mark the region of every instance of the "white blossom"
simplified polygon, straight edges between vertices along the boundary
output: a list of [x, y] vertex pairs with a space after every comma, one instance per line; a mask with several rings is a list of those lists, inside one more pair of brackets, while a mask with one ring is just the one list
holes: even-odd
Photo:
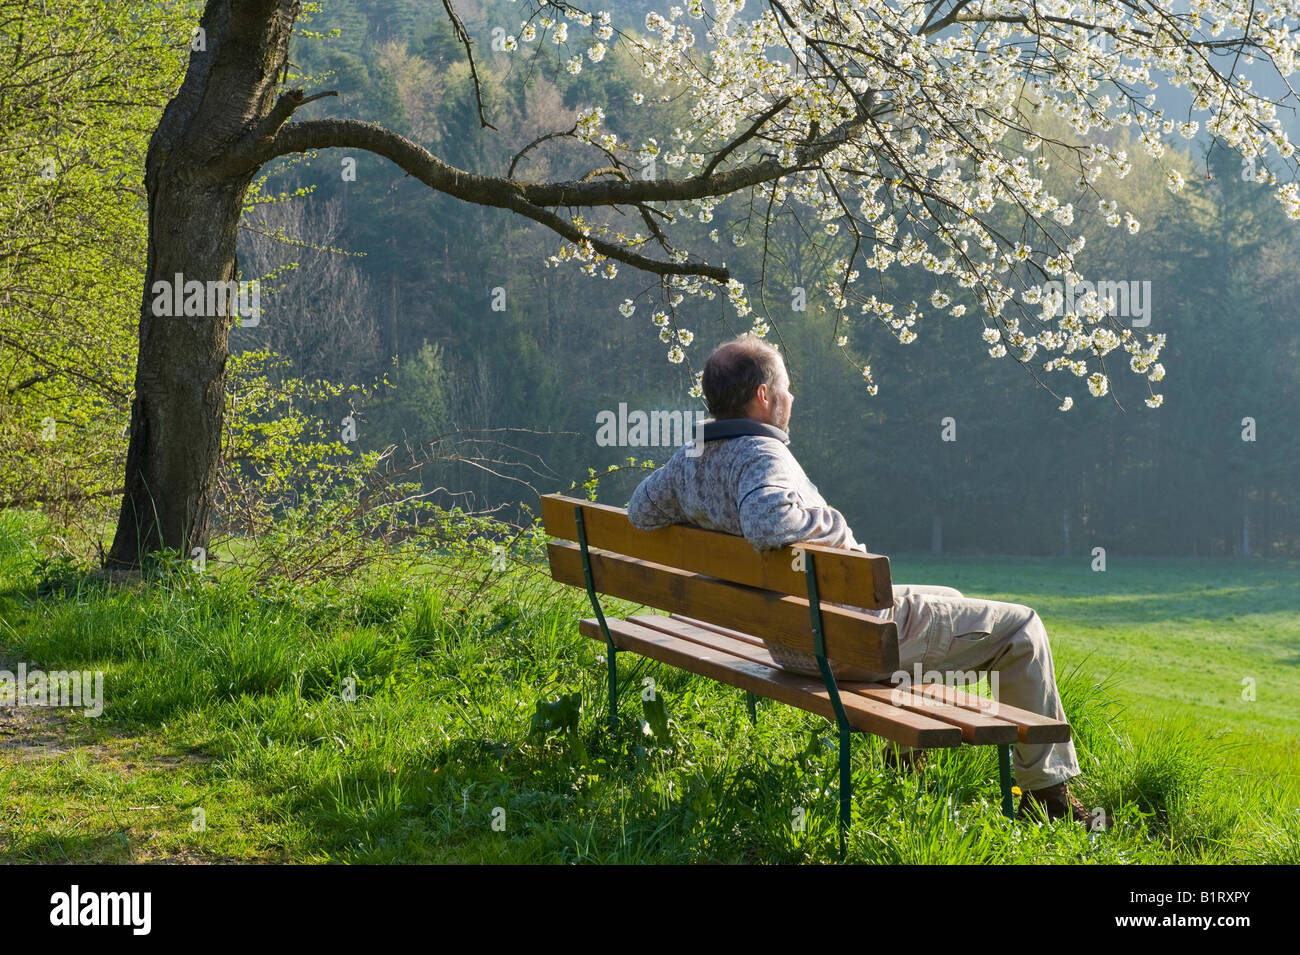
[[[934, 5], [875, 0], [787, 5], [798, 22], [794, 30], [773, 5], [732, 0], [671, 0], [664, 9], [647, 12], [638, 37], [614, 33], [609, 14], [587, 15], [565, 5], [542, 3], [536, 22], [558, 44], [567, 41], [567, 20], [591, 28], [582, 55], [558, 61], [573, 72], [610, 61], [621, 43], [643, 78], [644, 90], [631, 93], [632, 104], [672, 101], [691, 121], [639, 144], [620, 142], [596, 107], [580, 111], [576, 136], [606, 150], [626, 166], [656, 162], [658, 179], [697, 176], [781, 97], [790, 101], [763, 121], [760, 135], [727, 154], [717, 172], [769, 162], [796, 171], [754, 183], [752, 210], [788, 207], [827, 238], [840, 257], [830, 302], [846, 316], [856, 308], [905, 343], [916, 340], [922, 317], [915, 303], [894, 302], [886, 291], [908, 283], [856, 282], [858, 270], [910, 269], [932, 289], [928, 304], [956, 320], [970, 309], [981, 311], [989, 354], [1039, 362], [1046, 371], [1087, 379], [1089, 392], [1098, 398], [1111, 390], [1099, 360], [1122, 344], [1130, 373], [1160, 382], [1162, 337], [1109, 329], [1099, 296], [1078, 296], [1067, 309], [1058, 289], [1079, 275], [1085, 228], [1101, 223], [1137, 235], [1140, 209], [1120, 209], [1115, 182], [1158, 163], [1163, 186], [1182, 198], [1190, 191], [1171, 154], [1205, 132], [1253, 164], [1290, 218], [1300, 220], [1296, 151], [1275, 104], [1223, 58], [1188, 45], [1218, 35], [1225, 52], [1243, 37], [1241, 66], [1253, 56], [1286, 78], [1300, 69], [1300, 11], [1295, 0], [1191, 0], [1174, 15], [1155, 5], [1053, 0], [1028, 5], [1010, 0], [979, 0], [962, 6], [962, 19], [929, 36], [921, 28]], [[547, 263], [576, 262], [588, 275], [613, 275], [613, 262], [592, 245], [596, 238], [674, 262], [686, 262], [686, 251], [665, 253], [640, 232], [627, 236], [603, 216], [586, 225], [556, 205], [590, 241], [563, 244]], [[764, 234], [764, 222], [733, 216], [709, 231], [715, 265], [724, 265], [728, 247]], [[713, 223], [719, 196], [651, 203], [656, 220]], [[664, 280], [674, 294], [712, 300], [724, 285], [697, 275], [668, 275]], [[752, 312], [741, 283], [726, 282], [727, 305], [742, 319]], [[820, 137], [847, 124], [850, 134], [816, 154], [807, 145], [815, 123]], [[891, 108], [852, 128], [866, 93]], [[1152, 91], [1171, 90], [1192, 109], [1179, 116]], [[1039, 125], [1054, 116], [1070, 131], [1064, 137]], [[520, 24], [520, 42], [533, 42], [538, 34], [532, 24]], [[811, 56], [809, 37], [827, 40]], [[675, 335], [670, 359], [686, 347]], [[753, 319], [755, 333], [767, 334], [767, 323]], [[801, 65], [791, 68], [789, 43]], [[669, 323], [656, 312], [656, 331]], [[875, 393], [868, 367], [863, 383]]]

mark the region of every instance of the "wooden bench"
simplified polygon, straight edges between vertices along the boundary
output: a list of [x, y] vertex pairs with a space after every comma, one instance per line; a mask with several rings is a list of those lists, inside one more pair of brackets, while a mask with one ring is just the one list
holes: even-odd
[[[778, 700], [837, 722], [839, 733], [841, 855], [850, 819], [850, 733], [857, 730], [920, 749], [996, 744], [1004, 814], [1013, 816], [1009, 747], [1016, 742], [1043, 743], [1069, 740], [1068, 724], [941, 684], [836, 683], [830, 665], [833, 660], [878, 674], [899, 670], [899, 652], [896, 625], [836, 603], [872, 610], [893, 607], [888, 557], [805, 543], [761, 552], [741, 537], [680, 524], [647, 532], [631, 526], [625, 510], [559, 494], [541, 498], [552, 579], [586, 589], [596, 616], [579, 621], [579, 632], [607, 644], [610, 726], [617, 715], [617, 651], [630, 651], [742, 689], [754, 697]], [[762, 638], [814, 655], [822, 675], [820, 680], [777, 668]], [[598, 599], [602, 593], [670, 613], [607, 619]]]

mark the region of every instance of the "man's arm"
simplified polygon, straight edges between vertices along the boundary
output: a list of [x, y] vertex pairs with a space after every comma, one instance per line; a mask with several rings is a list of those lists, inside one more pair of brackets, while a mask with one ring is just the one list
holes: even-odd
[[638, 529], [649, 530], [684, 522], [671, 487], [666, 465], [655, 470], [636, 487], [627, 507], [628, 521]]
[[[864, 554], [870, 553], [865, 544], [853, 540], [852, 543], [845, 543], [830, 545], [840, 547], [844, 549], [851, 549]], [[788, 543], [796, 545], [803, 543], [822, 543], [824, 542], [808, 540], [810, 541], [792, 541]], [[852, 536], [850, 531], [850, 540], [852, 540]]]
[[745, 462], [740, 471], [738, 485], [738, 503], [740, 520], [744, 535], [758, 550], [781, 547], [794, 542], [815, 543], [866, 551], [866, 547], [855, 540], [846, 520], [838, 510], [823, 504], [805, 504], [796, 488], [808, 483], [793, 458], [771, 449], [765, 449]]

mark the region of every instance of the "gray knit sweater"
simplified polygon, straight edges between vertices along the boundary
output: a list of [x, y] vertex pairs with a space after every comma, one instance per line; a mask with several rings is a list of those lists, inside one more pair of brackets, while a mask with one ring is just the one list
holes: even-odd
[[644, 479], [634, 492], [627, 508], [629, 521], [638, 528], [647, 530], [674, 524], [688, 524], [745, 537], [758, 550], [776, 548], [799, 541], [867, 551], [865, 545], [858, 543], [841, 512], [828, 506], [788, 448], [789, 439], [754, 435], [741, 436], [706, 442], [702, 453], [695, 457], [686, 453], [694, 441], [679, 447], [666, 464]]

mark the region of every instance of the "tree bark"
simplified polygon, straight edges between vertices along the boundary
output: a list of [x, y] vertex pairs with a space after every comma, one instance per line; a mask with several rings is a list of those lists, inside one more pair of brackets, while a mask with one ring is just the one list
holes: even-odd
[[202, 48], [192, 50], [186, 77], [151, 138], [146, 164], [149, 228], [146, 275], [140, 311], [139, 346], [125, 476], [125, 492], [108, 565], [137, 567], [143, 555], [168, 545], [185, 551], [205, 546], [219, 463], [230, 318], [221, 315], [157, 316], [153, 310], [155, 282], [237, 280], [236, 237], [242, 207], [254, 170], [231, 168], [225, 160], [232, 146], [269, 116], [275, 103], [277, 73], [283, 68], [300, 0], [209, 0], [200, 23]]

